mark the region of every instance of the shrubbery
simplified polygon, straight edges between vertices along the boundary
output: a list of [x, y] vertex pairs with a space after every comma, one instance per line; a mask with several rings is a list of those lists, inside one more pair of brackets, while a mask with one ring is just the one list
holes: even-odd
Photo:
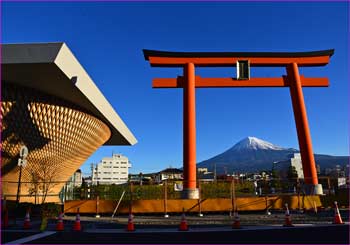
[[45, 204], [41, 204], [41, 209], [42, 215], [50, 218], [53, 217], [57, 217], [59, 214], [62, 208], [61, 205], [53, 203], [43, 203]]
[[[130, 186], [126, 184], [124, 185], [104, 185], [94, 186], [93, 188], [92, 194], [90, 198], [94, 199], [98, 195], [101, 200], [119, 200], [124, 190], [125, 194], [122, 200], [130, 200]], [[231, 198], [231, 182], [225, 182], [219, 181], [217, 182], [205, 183], [201, 183], [201, 196], [203, 199], [208, 198]], [[155, 200], [164, 198], [164, 185], [132, 185], [132, 196], [133, 200], [148, 200], [152, 199]], [[235, 183], [235, 193], [237, 196], [241, 195], [254, 194], [254, 187], [253, 183], [249, 182], [242, 183]], [[174, 190], [174, 183], [170, 181], [167, 185], [167, 199], [177, 199], [181, 198], [181, 193]], [[80, 195], [81, 199], [85, 199], [83, 195]]]
[[24, 217], [29, 208], [31, 216], [35, 216], [39, 217], [44, 215], [49, 218], [53, 217], [57, 217], [59, 213], [62, 209], [62, 205], [54, 203], [35, 204], [31, 203], [24, 202], [17, 205], [14, 201], [7, 201], [6, 206], [7, 204], [7, 207], [10, 211], [13, 214], [17, 217]]

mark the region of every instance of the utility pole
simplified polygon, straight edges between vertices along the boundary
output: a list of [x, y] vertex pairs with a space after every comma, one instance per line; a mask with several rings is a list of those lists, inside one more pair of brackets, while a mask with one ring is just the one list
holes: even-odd
[[164, 183], [164, 217], [167, 218], [170, 216], [167, 214], [167, 180], [165, 180]]
[[217, 176], [216, 167], [216, 163], [214, 163], [214, 179], [215, 183], [217, 180]]
[[94, 165], [93, 163], [90, 164], [91, 168], [90, 166], [91, 170], [91, 179], [93, 177], [93, 173]]
[[231, 184], [231, 201], [232, 215], [237, 209], [236, 203], [235, 188], [234, 177], [232, 177]]
[[142, 181], [143, 175], [143, 174], [141, 171], [139, 174], [140, 184], [141, 187], [143, 183]]

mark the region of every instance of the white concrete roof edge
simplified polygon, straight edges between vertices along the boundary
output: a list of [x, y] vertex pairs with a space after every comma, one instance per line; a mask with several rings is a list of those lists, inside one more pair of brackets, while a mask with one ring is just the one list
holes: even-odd
[[98, 88], [85, 70], [64, 42], [57, 42], [53, 43], [29, 43], [7, 44], [2, 44], [2, 56], [1, 63], [6, 65], [7, 64], [19, 65], [24, 64], [54, 64], [70, 81], [73, 77], [77, 77], [76, 83], [72, 82], [72, 84], [89, 102], [95, 109], [101, 119], [106, 122], [111, 127], [112, 135], [110, 139], [104, 144], [111, 145], [115, 145], [115, 135], [113, 132], [123, 137], [125, 143], [132, 145], [136, 144], [137, 140], [117, 113]]
[[132, 146], [138, 142], [126, 125], [113, 108], [111, 104], [107, 100], [98, 88], [85, 70], [65, 43], [64, 42], [54, 62], [62, 71], [68, 78], [72, 79], [74, 77], [78, 77], [75, 85], [93, 104], [110, 123], [113, 126], [127, 139]]

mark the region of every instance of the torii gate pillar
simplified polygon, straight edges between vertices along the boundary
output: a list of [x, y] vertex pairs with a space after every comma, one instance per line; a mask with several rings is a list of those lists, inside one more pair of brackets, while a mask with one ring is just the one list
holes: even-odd
[[183, 162], [183, 166], [184, 180], [183, 187], [182, 198], [189, 199], [199, 199], [199, 191], [196, 184], [196, 125], [195, 94], [195, 66], [193, 63], [189, 63], [184, 66], [184, 80], [183, 95]]
[[312, 142], [308, 122], [304, 98], [302, 90], [302, 85], [300, 77], [297, 63], [292, 63], [286, 67], [287, 75], [290, 81], [290, 92], [293, 108], [294, 115], [296, 126], [300, 151], [301, 156], [303, 165], [303, 169], [305, 180], [305, 187], [309, 190], [305, 190], [306, 193], [317, 194], [322, 194], [323, 192], [321, 184], [318, 184], [318, 181], [316, 167], [314, 156], [312, 148]]

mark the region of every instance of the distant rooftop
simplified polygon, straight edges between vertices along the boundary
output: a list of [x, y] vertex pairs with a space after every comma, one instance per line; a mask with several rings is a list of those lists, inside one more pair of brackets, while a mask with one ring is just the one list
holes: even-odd
[[163, 170], [158, 173], [170, 173], [174, 174], [179, 173], [183, 173], [183, 171], [179, 169], [175, 168], [167, 168]]

